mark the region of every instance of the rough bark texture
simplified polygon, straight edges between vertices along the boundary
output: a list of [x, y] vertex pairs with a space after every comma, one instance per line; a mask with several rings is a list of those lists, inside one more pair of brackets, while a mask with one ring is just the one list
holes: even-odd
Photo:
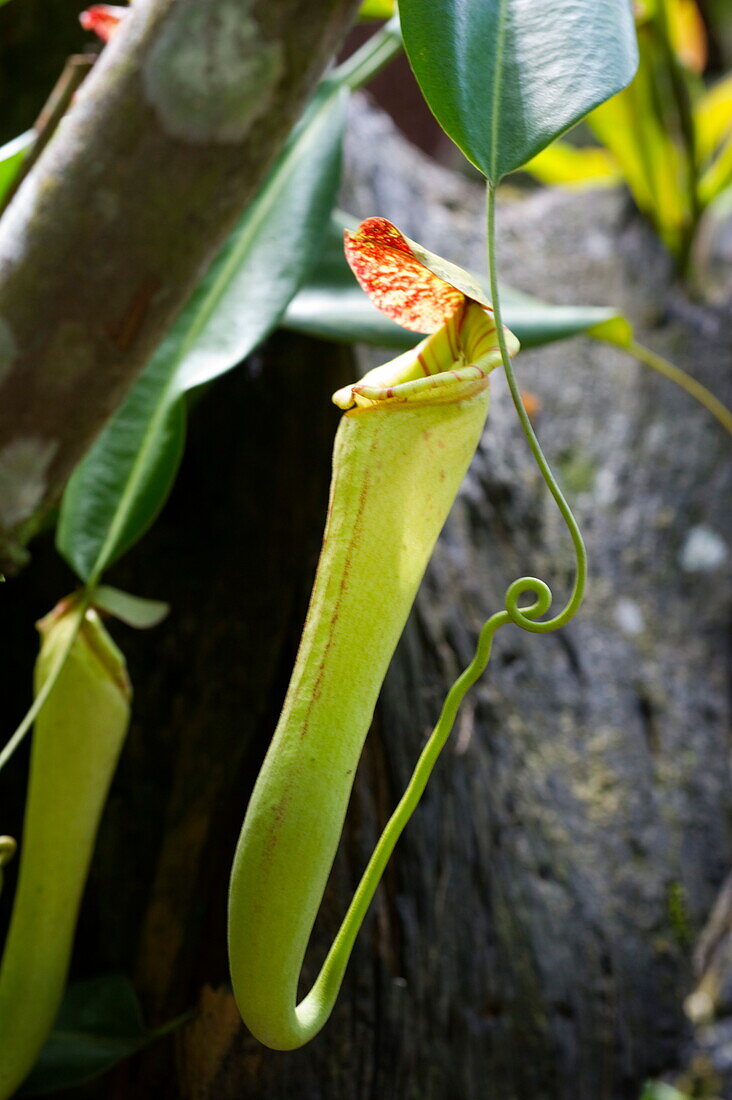
[[62, 127], [18, 193], [0, 224], [0, 560], [11, 566], [49, 503], [53, 502], [74, 464], [124, 395], [205, 266], [256, 189], [353, 14], [356, 0], [326, 0], [315, 9], [303, 0], [140, 0], [130, 11], [81, 92]]
[[[571, 628], [547, 638], [503, 630], [491, 668], [469, 701], [419, 810], [404, 835], [359, 940], [335, 1014], [317, 1041], [293, 1055], [272, 1054], [243, 1033], [227, 986], [224, 929], [226, 878], [247, 795], [284, 695], [313, 573], [326, 496], [332, 415], [326, 396], [354, 370], [344, 350], [279, 335], [243, 370], [218, 383], [195, 410], [185, 465], [174, 496], [154, 530], [109, 580], [171, 600], [175, 612], [154, 636], [115, 630], [130, 659], [137, 715], [107, 814], [79, 934], [76, 975], [122, 968], [133, 975], [153, 1025], [197, 1002], [192, 1024], [75, 1096], [215, 1100], [637, 1100], [644, 1079], [680, 1061], [688, 1032], [681, 1004], [691, 985], [691, 949], [730, 861], [726, 658], [729, 607], [723, 588], [730, 530], [728, 444], [715, 424], [682, 394], [606, 347], [579, 340], [519, 356], [520, 381], [543, 401], [536, 426], [586, 529], [592, 580], [586, 607]], [[311, 981], [376, 837], [405, 783], [447, 687], [470, 657], [478, 628], [515, 576], [531, 571], [552, 581], [558, 600], [569, 586], [571, 566], [566, 536], [527, 455], [504, 387], [497, 377], [487, 432], [434, 558], [384, 688], [304, 979]], [[731, 319], [668, 291], [665, 261], [615, 192], [570, 196], [542, 192], [501, 202], [500, 259], [506, 280], [557, 301], [614, 302], [628, 309], [643, 338], [730, 399], [727, 365]], [[475, 267], [481, 264], [482, 195], [474, 184], [435, 168], [396, 136], [382, 117], [358, 109], [349, 143], [346, 206], [359, 215], [382, 213], [429, 247]], [[22, 681], [30, 647], [27, 607], [45, 610], [66, 584], [40, 546], [36, 566], [17, 581], [7, 621], [25, 624], [9, 667], [9, 684]], [[20, 762], [2, 781], [21, 791]]]

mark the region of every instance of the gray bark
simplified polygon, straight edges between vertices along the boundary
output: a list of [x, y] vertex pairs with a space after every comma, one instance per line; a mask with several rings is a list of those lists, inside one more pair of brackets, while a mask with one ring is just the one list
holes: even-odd
[[58, 495], [70, 471], [118, 404], [262, 179], [352, 17], [356, 0], [327, 0], [315, 9], [303, 0], [141, 0], [129, 11], [51, 144], [20, 189], [0, 224], [0, 560], [7, 569], [23, 557], [23, 546]]
[[[506, 628], [459, 735], [396, 862], [400, 925], [420, 930], [422, 954], [404, 953], [395, 972], [407, 979], [412, 1026], [426, 1026], [424, 1048], [444, 1049], [443, 1072], [403, 1095], [578, 1097], [632, 1097], [643, 1077], [673, 1062], [685, 1024], [681, 1006], [691, 981], [689, 951], [729, 861], [728, 676], [730, 481], [729, 441], [706, 414], [673, 388], [609, 349], [581, 340], [520, 355], [520, 382], [542, 399], [537, 429], [583, 524], [591, 562], [590, 590], [582, 613], [567, 630], [543, 639]], [[551, 581], [560, 600], [568, 589], [570, 558], [567, 538], [526, 452], [503, 387], [497, 379], [488, 431], [426, 579], [398, 662], [386, 684], [383, 721], [395, 791], [404, 784], [417, 747], [415, 711], [426, 728], [455, 672], [468, 661], [479, 622], [500, 605], [507, 582], [527, 571]], [[730, 314], [693, 306], [668, 284], [668, 269], [652, 238], [628, 214], [622, 194], [604, 191], [577, 197], [541, 192], [503, 203], [499, 225], [500, 265], [506, 282], [557, 302], [612, 302], [628, 313], [644, 340], [693, 373], [730, 403]], [[379, 167], [370, 171], [365, 154], [351, 176], [354, 212], [384, 214], [439, 252], [480, 268], [482, 195], [391, 143], [382, 121], [371, 116], [356, 149], [380, 148]], [[419, 182], [407, 195], [404, 180]]]
[[[121, 968], [133, 973], [153, 1025], [196, 1002], [192, 1024], [107, 1077], [84, 1096], [266, 1100], [637, 1100], [643, 1080], [681, 1061], [688, 1032], [682, 1001], [692, 987], [691, 950], [730, 862], [729, 812], [726, 552], [730, 539], [728, 442], [715, 424], [683, 394], [605, 346], [579, 340], [519, 356], [520, 383], [542, 399], [536, 427], [585, 528], [591, 565], [590, 593], [582, 613], [567, 630], [542, 638], [503, 628], [490, 668], [470, 697], [426, 794], [396, 851], [359, 939], [334, 1016], [311, 1046], [289, 1055], [270, 1053], [243, 1032], [227, 983], [224, 928], [227, 873], [246, 799], [280, 707], [304, 614], [324, 513], [332, 417], [326, 395], [353, 374], [347, 351], [280, 335], [247, 368], [216, 385], [196, 410], [183, 474], [169, 506], [144, 543], [117, 568], [112, 582], [172, 600], [175, 614], [153, 636], [116, 632], [130, 658], [137, 717], [109, 806], [80, 930], [76, 974]], [[448, 687], [470, 658], [478, 629], [519, 574], [545, 576], [561, 601], [572, 579], [568, 540], [527, 454], [503, 383], [496, 376], [488, 429], [434, 557], [385, 685], [358, 775], [345, 831], [303, 979], [312, 981], [379, 831], [402, 790]], [[542, 192], [503, 198], [499, 214], [501, 267], [506, 281], [559, 302], [615, 302], [636, 320], [639, 337], [692, 371], [730, 403], [727, 364], [731, 319], [669, 290], [666, 261], [614, 191], [571, 196]], [[348, 147], [345, 206], [358, 215], [381, 213], [438, 253], [480, 267], [482, 197], [476, 185], [433, 166], [396, 136], [382, 117], [358, 109]]]

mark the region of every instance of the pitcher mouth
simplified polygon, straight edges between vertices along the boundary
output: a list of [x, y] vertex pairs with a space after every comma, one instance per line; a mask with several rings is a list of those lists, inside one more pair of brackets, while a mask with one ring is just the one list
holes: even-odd
[[[455, 403], [467, 399], [486, 389], [490, 372], [502, 362], [493, 315], [476, 302], [464, 300], [450, 318], [435, 332], [415, 347], [391, 361], [370, 371], [358, 382], [342, 388], [335, 392], [332, 399], [337, 406], [345, 411], [390, 405], [402, 407]], [[519, 342], [509, 330], [504, 330], [510, 356], [519, 350]]]

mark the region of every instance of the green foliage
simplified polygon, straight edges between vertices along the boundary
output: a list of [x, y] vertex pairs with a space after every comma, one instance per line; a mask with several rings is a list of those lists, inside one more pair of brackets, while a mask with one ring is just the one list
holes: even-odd
[[326, 81], [259, 192], [124, 403], [71, 478], [63, 499], [57, 537], [59, 550], [83, 580], [97, 580], [103, 571], [147, 529], [167, 497], [182, 453], [185, 417], [184, 394], [234, 367], [273, 329], [310, 265], [334, 201], [339, 175], [346, 92], [340, 85]]
[[180, 1025], [183, 1019], [177, 1019], [153, 1031], [145, 1029], [138, 999], [129, 981], [121, 976], [111, 975], [74, 983], [68, 987], [54, 1029], [45, 1045], [33, 1070], [20, 1091], [19, 1096], [39, 1096], [83, 1084], [102, 1074], [124, 1059], [141, 1050]]
[[[355, 285], [343, 259], [341, 243], [331, 234], [323, 250], [322, 241], [337, 186], [346, 88], [392, 56], [399, 43], [395, 29], [388, 26], [363, 49], [365, 61], [347, 62], [326, 81], [254, 202], [117, 413], [73, 475], [63, 498], [57, 535], [58, 548], [83, 581], [96, 583], [106, 568], [143, 534], [165, 501], [174, 480], [184, 445], [186, 392], [218, 376], [241, 361], [279, 321], [317, 255], [321, 258], [308, 291], [290, 307], [284, 321], [291, 327], [346, 338], [366, 338], [383, 345], [406, 347], [415, 342], [385, 318], [379, 317]], [[527, 346], [569, 336], [616, 316], [613, 310], [590, 307], [555, 307], [507, 290], [508, 319]]]
[[641, 24], [638, 29], [640, 60], [638, 73], [629, 88], [594, 112], [588, 123], [593, 132], [614, 157], [641, 210], [652, 219], [660, 236], [672, 253], [679, 255], [692, 216], [690, 195], [684, 154], [673, 139], [673, 85], [668, 68], [676, 62], [662, 37], [663, 32], [657, 20]]
[[[321, 338], [348, 342], [360, 341], [380, 347], [404, 350], [413, 346], [421, 337], [400, 327], [375, 308], [356, 283], [345, 259], [343, 249], [343, 228], [355, 228], [355, 221], [346, 214], [337, 211], [330, 222], [317, 264], [302, 288], [289, 305], [282, 322], [285, 327]], [[502, 293], [506, 323], [525, 347], [537, 346], [585, 332], [618, 316], [612, 308], [591, 306], [555, 306], [505, 286]], [[470, 275], [487, 295], [486, 280], [477, 275]]]
[[[72, 478], [62, 504], [57, 540], [60, 551], [87, 584], [82, 597], [141, 627], [159, 620], [164, 608], [96, 584], [106, 568], [141, 536], [162, 505], [172, 483], [184, 444], [186, 394], [218, 377], [242, 360], [279, 322], [323, 335], [366, 338], [400, 347], [415, 340], [374, 313], [346, 272], [339, 232], [327, 230], [337, 187], [347, 91], [393, 54], [397, 37], [393, 29], [326, 80], [253, 202], [124, 403]], [[504, 606], [483, 627], [474, 660], [453, 688], [406, 793], [378, 845], [334, 950], [341, 970], [386, 860], [416, 803], [454, 719], [460, 699], [486, 666], [495, 629], [509, 623], [539, 634], [559, 628], [573, 616], [581, 601], [587, 573], [582, 537], [534, 436], [508, 360], [496, 274], [494, 240], [494, 184], [630, 80], [637, 57], [627, 0], [555, 0], [532, 4], [522, 0], [401, 0], [409, 57], [429, 102], [442, 125], [489, 181], [489, 261], [496, 334], [513, 399], [535, 459], [567, 524], [577, 559], [575, 585], [565, 607], [548, 620], [552, 593], [543, 581], [523, 576], [508, 588]], [[23, 1092], [33, 1096], [82, 1083], [140, 1049], [157, 1035], [144, 1029], [134, 993], [123, 979], [107, 979], [70, 988], [55, 1030]], [[596, 307], [555, 307], [506, 289], [506, 321], [529, 346], [585, 332], [633, 349], [631, 326], [613, 310]], [[301, 896], [310, 892], [307, 866], [289, 865], [284, 878], [293, 894], [292, 913], [300, 914]], [[332, 735], [342, 741], [340, 673], [331, 652], [329, 672], [336, 686]], [[379, 498], [366, 548], [391, 543], [383, 538], [383, 501]], [[362, 659], [359, 632], [347, 631], [344, 652]], [[385, 17], [392, 5], [368, 0], [361, 13]], [[716, 112], [707, 110], [707, 144], [715, 146]], [[426, 496], [409, 481], [403, 488], [407, 502]], [[320, 261], [307, 287], [295, 298], [318, 252]], [[285, 986], [269, 982], [264, 995], [278, 998]], [[394, 510], [398, 528], [408, 513], [401, 500]], [[607, 174], [608, 158], [596, 155], [596, 171]], [[316, 854], [328, 874], [333, 852]], [[331, 980], [327, 962], [319, 988]], [[381, 568], [376, 577], [396, 575], [392, 568]], [[403, 592], [402, 619], [411, 602]], [[289, 823], [299, 841], [301, 822]], [[584, 483], [588, 471], [577, 468], [574, 473]], [[297, 750], [296, 769], [302, 771], [302, 753]], [[426, 401], [431, 416], [439, 403]], [[467, 458], [454, 468], [462, 476]], [[314, 1032], [309, 1024], [297, 1038]]]
[[637, 53], [630, 9], [626, 0], [553, 0], [552, 4], [515, 0], [412, 0], [401, 0], [400, 11], [405, 48], [421, 89], [438, 122], [466, 156], [494, 186], [505, 174], [518, 168], [594, 108], [630, 82], [636, 67]]
[[648, 0], [640, 9], [638, 27], [640, 61], [637, 74], [630, 86], [588, 115], [588, 126], [605, 148], [587, 147], [578, 149], [560, 140], [541, 153], [525, 167], [544, 182], [577, 187], [624, 179], [640, 211], [651, 221], [663, 243], [684, 267], [701, 213], [732, 185], [732, 75], [724, 78], [706, 92], [698, 74], [706, 63], [703, 25], [695, 4], [689, 0]]
[[0, 147], [0, 205], [12, 183], [27, 152], [35, 140], [36, 136], [34, 130], [30, 130]]
[[[342, 240], [343, 228], [353, 228], [356, 222], [346, 214], [337, 211], [332, 217], [317, 265], [300, 291], [290, 303], [282, 320], [283, 327], [321, 338], [346, 342], [359, 341], [378, 347], [403, 351], [413, 346], [421, 337], [398, 326], [373, 306], [354, 281], [343, 254]], [[705, 386], [685, 372], [635, 341], [632, 325], [625, 317], [610, 307], [592, 306], [556, 306], [542, 301], [506, 285], [500, 290], [505, 321], [525, 349], [583, 334], [620, 348], [682, 389], [709, 411], [728, 432], [732, 432], [732, 414]], [[467, 273], [483, 296], [489, 294], [486, 280], [478, 275]]]
[[615, 159], [608, 150], [594, 146], [577, 146], [558, 139], [525, 164], [523, 168], [542, 182], [552, 186], [560, 186], [577, 190], [614, 185], [623, 179], [620, 168]]
[[358, 15], [361, 21], [387, 19], [394, 15], [395, 4], [394, 0], [362, 0]]
[[136, 629], [150, 629], [160, 624], [167, 616], [170, 609], [168, 604], [162, 601], [141, 598], [107, 585], [100, 585], [94, 591], [94, 607]]

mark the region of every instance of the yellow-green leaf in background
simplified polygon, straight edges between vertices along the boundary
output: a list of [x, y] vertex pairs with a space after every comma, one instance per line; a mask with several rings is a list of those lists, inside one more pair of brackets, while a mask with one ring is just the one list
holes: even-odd
[[666, 0], [666, 7], [671, 43], [678, 58], [685, 68], [699, 75], [704, 71], [707, 61], [707, 36], [704, 21], [696, 0]]
[[642, 1094], [639, 1100], [693, 1100], [688, 1094], [679, 1092], [676, 1088], [662, 1082], [658, 1082], [648, 1081], [645, 1086]]
[[699, 183], [699, 197], [702, 207], [707, 206], [727, 188], [732, 186], [732, 134], [722, 150], [702, 177]]
[[732, 135], [732, 72], [707, 90], [696, 106], [694, 113], [699, 164], [703, 164], [715, 151], [720, 144]]
[[707, 36], [704, 22], [696, 0], [634, 0], [633, 7], [636, 25], [639, 30], [657, 18], [661, 6], [665, 9], [663, 13], [664, 21], [667, 25], [671, 45], [679, 61], [690, 71], [699, 74], [705, 69], [707, 58]]
[[653, 41], [639, 28], [640, 63], [638, 71], [630, 86], [593, 111], [586, 120], [596, 137], [615, 157], [638, 206], [652, 221], [662, 239], [674, 254], [678, 252], [689, 215], [689, 203], [683, 187], [680, 154], [671, 137], [663, 115], [664, 93], [656, 84], [656, 60]]
[[622, 181], [623, 177], [619, 165], [611, 153], [605, 149], [594, 146], [578, 147], [563, 141], [556, 141], [527, 162], [523, 169], [545, 184], [561, 186], [572, 189], [586, 189], [602, 186], [611, 186]]
[[359, 21], [386, 19], [391, 18], [394, 14], [395, 8], [395, 4], [394, 0], [363, 0], [358, 13]]

